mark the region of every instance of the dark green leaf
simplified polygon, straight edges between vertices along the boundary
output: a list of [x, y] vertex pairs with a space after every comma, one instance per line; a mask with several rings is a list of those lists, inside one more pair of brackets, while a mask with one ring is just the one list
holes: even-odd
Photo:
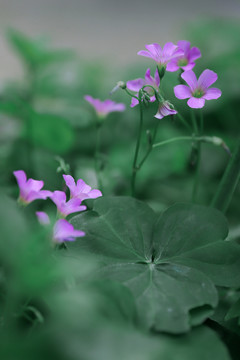
[[239, 260], [239, 249], [232, 249], [232, 244], [222, 241], [227, 235], [227, 223], [223, 215], [215, 209], [192, 205], [176, 205], [168, 209], [156, 223], [156, 215], [147, 205], [131, 198], [105, 198], [95, 200], [94, 210], [77, 216], [72, 219], [74, 226], [86, 232], [86, 237], [72, 245], [76, 251], [89, 251], [97, 255], [103, 263], [97, 274], [100, 278], [107, 278], [119, 281], [130, 288], [135, 297], [138, 309], [139, 321], [150, 328], [178, 333], [189, 330], [191, 324], [197, 325], [207, 318], [217, 303], [217, 293], [213, 280], [220, 281], [221, 276], [225, 285], [234, 282], [229, 277], [230, 272], [237, 282], [240, 267]]

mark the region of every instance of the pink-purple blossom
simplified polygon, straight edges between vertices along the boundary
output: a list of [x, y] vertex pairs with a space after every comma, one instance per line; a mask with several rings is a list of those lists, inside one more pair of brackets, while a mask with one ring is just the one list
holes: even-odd
[[62, 191], [55, 191], [51, 194], [50, 198], [56, 205], [60, 216], [65, 217], [70, 214], [73, 213], [82, 211], [86, 210], [86, 206], [85, 205], [81, 205], [82, 200], [81, 199], [73, 198], [68, 201], [66, 201], [66, 194]]
[[94, 199], [95, 199], [102, 196], [102, 195], [101, 191], [97, 189], [93, 189], [88, 185], [81, 179], [78, 179], [76, 184], [74, 178], [70, 175], [63, 175], [64, 180], [70, 191], [70, 197], [72, 198], [79, 199], [82, 201], [89, 198]]
[[180, 68], [184, 70], [185, 71], [191, 70], [195, 65], [195, 60], [201, 57], [201, 53], [199, 49], [196, 47], [192, 47], [191, 49], [191, 45], [189, 41], [182, 40], [177, 42], [178, 49], [183, 50], [183, 54], [180, 56], [178, 56], [171, 60], [167, 65], [167, 66], [166, 70], [172, 72], [176, 71]]
[[[150, 68], [148, 68], [145, 74], [145, 79], [140, 78], [133, 80], [128, 81], [126, 84], [127, 88], [135, 93], [136, 96], [138, 96], [138, 93], [141, 88], [146, 85], [150, 85], [158, 91], [159, 89], [160, 84], [160, 80], [158, 72], [158, 70], [155, 71], [154, 77], [153, 78], [150, 74], [151, 72]], [[145, 90], [148, 94], [150, 97], [150, 102], [154, 102], [156, 99], [154, 94], [154, 90], [150, 87], [146, 87]], [[136, 106], [139, 102], [136, 98], [133, 97], [130, 106], [132, 107]]]
[[13, 172], [14, 175], [16, 179], [20, 190], [19, 199], [21, 203], [26, 205], [37, 199], [44, 199], [44, 200], [48, 197], [50, 197], [52, 193], [50, 191], [46, 190], [40, 190], [44, 187], [44, 182], [41, 180], [35, 180], [31, 178], [27, 180], [27, 178], [26, 173], [22, 170], [18, 170]]
[[168, 101], [163, 101], [165, 102], [160, 103], [158, 109], [157, 114], [156, 112], [155, 118], [160, 119], [161, 119], [166, 116], [170, 115], [174, 115], [178, 113], [177, 112], [173, 107]]
[[179, 49], [177, 45], [175, 45], [171, 42], [167, 42], [164, 46], [163, 49], [159, 44], [155, 43], [146, 45], [145, 46], [147, 50], [142, 50], [138, 52], [138, 55], [144, 56], [145, 57], [152, 58], [157, 64], [160, 68], [162, 67], [166, 67], [167, 63], [171, 60], [175, 58], [184, 55], [183, 50]]
[[81, 237], [85, 235], [85, 234], [83, 231], [79, 230], [75, 230], [72, 224], [70, 224], [67, 220], [63, 219], [59, 219], [55, 224], [54, 226], [53, 233], [53, 240], [58, 243], [61, 243], [65, 241], [75, 241], [77, 237]]
[[221, 95], [221, 90], [217, 88], [209, 88], [217, 79], [218, 77], [216, 73], [208, 69], [203, 71], [198, 80], [197, 79], [195, 74], [192, 70], [186, 71], [180, 75], [187, 84], [188, 85], [178, 85], [174, 87], [174, 91], [175, 95], [178, 99], [189, 99], [187, 102], [188, 106], [192, 108], [202, 108], [204, 105], [206, 100], [218, 99]]
[[[58, 219], [60, 220], [57, 220], [53, 228], [53, 232], [52, 239], [53, 237], [53, 242], [60, 243], [64, 242], [65, 241], [74, 241], [77, 237], [81, 237], [85, 235], [84, 231], [79, 230], [75, 230], [72, 224], [70, 224], [67, 220], [63, 219]], [[37, 217], [41, 225], [48, 225], [50, 224], [50, 220], [48, 215], [44, 212], [36, 212]]]
[[109, 113], [114, 112], [121, 112], [125, 110], [125, 105], [122, 103], [117, 103], [113, 101], [110, 99], [106, 99], [105, 101], [101, 101], [98, 99], [96, 99], [89, 95], [87, 95], [83, 98], [87, 101], [93, 106], [97, 114], [100, 118], [102, 118], [106, 117]]

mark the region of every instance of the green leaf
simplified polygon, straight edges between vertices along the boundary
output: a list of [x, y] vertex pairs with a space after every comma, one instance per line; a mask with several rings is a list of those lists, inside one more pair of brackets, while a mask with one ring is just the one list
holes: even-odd
[[58, 50], [52, 51], [48, 49], [45, 39], [35, 39], [33, 40], [18, 31], [12, 29], [8, 31], [8, 39], [17, 52], [25, 63], [33, 68], [46, 65], [57, 62], [71, 59], [73, 56], [73, 52], [66, 50]]
[[33, 144], [37, 145], [52, 151], [58, 154], [63, 154], [70, 150], [73, 144], [74, 140], [74, 134], [73, 129], [70, 124], [66, 119], [54, 114], [44, 114], [32, 112], [32, 114], [28, 120], [25, 131], [30, 138]]
[[[240, 265], [240, 248], [232, 248], [232, 244], [222, 241], [227, 235], [227, 222], [223, 215], [215, 209], [193, 205], [182, 204], [173, 206], [163, 213], [158, 222], [153, 211], [145, 204], [132, 198], [122, 197], [105, 197], [95, 201], [93, 210], [81, 215], [75, 216], [72, 220], [74, 227], [86, 231], [86, 236], [79, 241], [72, 245], [74, 251], [86, 251], [96, 254], [101, 264], [96, 276], [119, 281], [128, 287], [134, 295], [137, 303], [139, 321], [149, 328], [176, 333], [188, 331], [192, 324], [197, 325], [206, 319], [217, 304], [217, 294], [213, 280], [226, 284], [238, 281]], [[234, 281], [228, 277], [230, 272]]]
[[[238, 317], [239, 319], [240, 315], [240, 298], [230, 309], [226, 315], [225, 319], [226, 321], [234, 318]], [[240, 318], [238, 321], [238, 323], [240, 326]]]

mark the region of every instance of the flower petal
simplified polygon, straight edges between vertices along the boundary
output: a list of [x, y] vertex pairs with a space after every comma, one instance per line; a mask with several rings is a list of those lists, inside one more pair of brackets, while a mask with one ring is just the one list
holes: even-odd
[[183, 99], [190, 98], [192, 95], [191, 91], [189, 87], [185, 85], [178, 85], [174, 87], [174, 92], [175, 96], [179, 99]]
[[188, 101], [187, 103], [189, 107], [194, 108], [201, 108], [203, 107], [205, 103], [205, 99], [201, 98], [199, 98], [191, 97]]
[[200, 48], [194, 47], [193, 46], [191, 50], [190, 48], [189, 56], [189, 60], [192, 61], [193, 61], [201, 57], [201, 51], [198, 49]]
[[19, 171], [14, 171], [13, 173], [17, 181], [19, 188], [23, 187], [25, 185], [27, 178], [25, 172], [22, 170], [17, 170]]
[[198, 80], [198, 86], [204, 90], [207, 90], [208, 87], [212, 85], [216, 81], [218, 77], [216, 73], [215, 72], [208, 69], [207, 69], [203, 71]]
[[171, 42], [167, 42], [164, 46], [163, 48], [163, 52], [164, 56], [172, 56], [174, 52], [177, 48], [177, 45], [175, 45]]
[[128, 89], [132, 91], [137, 92], [145, 85], [145, 80], [141, 78], [138, 78], [138, 79], [127, 81], [126, 85]]
[[144, 50], [142, 50], [138, 52], [137, 55], [138, 55], [154, 59], [153, 55], [149, 52]]
[[139, 104], [139, 101], [135, 98], [133, 96], [131, 102], [130, 107], [134, 107]]
[[183, 50], [185, 54], [189, 52], [190, 48], [190, 42], [185, 40], [179, 40], [177, 44], [179, 48]]
[[181, 76], [184, 81], [188, 84], [192, 92], [193, 91], [197, 88], [198, 83], [197, 80], [195, 73], [191, 70], [183, 72]]
[[205, 94], [202, 98], [208, 100], [214, 99], [218, 99], [222, 94], [221, 90], [217, 88], [211, 88], [207, 89], [207, 90]]
[[67, 220], [63, 219], [61, 219], [57, 221], [54, 227], [54, 239], [55, 241], [60, 243], [64, 241], [74, 241], [76, 237], [80, 237], [85, 235], [85, 233], [84, 232], [79, 230], [75, 230], [72, 224], [70, 224]]
[[167, 64], [166, 71], [173, 72], [177, 71], [179, 68], [177, 61], [177, 59], [174, 59], [172, 60]]
[[146, 49], [152, 54], [154, 59], [158, 59], [162, 57], [163, 50], [162, 49], [160, 45], [156, 43], [151, 44], [145, 45]]
[[35, 213], [37, 214], [36, 215], [40, 224], [45, 225], [46, 225], [50, 224], [50, 220], [48, 215], [47, 214], [47, 213], [39, 211]]

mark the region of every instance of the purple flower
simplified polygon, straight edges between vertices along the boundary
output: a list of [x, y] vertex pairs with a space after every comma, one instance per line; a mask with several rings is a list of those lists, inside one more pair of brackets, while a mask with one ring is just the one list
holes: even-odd
[[122, 103], [117, 103], [109, 99], [108, 99], [104, 101], [100, 101], [99, 99], [95, 99], [91, 97], [93, 96], [87, 95], [83, 98], [87, 101], [93, 106], [97, 114], [100, 118], [102, 118], [106, 117], [109, 113], [114, 112], [121, 112], [125, 110], [125, 105]]
[[194, 59], [195, 60], [201, 57], [201, 53], [199, 49], [196, 47], [190, 47], [190, 42], [183, 40], [180, 41], [178, 41], [178, 48], [183, 51], [183, 55], [177, 57], [171, 60], [167, 65], [167, 66], [166, 70], [172, 72], [176, 71], [180, 68], [181, 68], [185, 71], [191, 70], [195, 65]]
[[78, 180], [76, 185], [74, 178], [70, 175], [63, 175], [65, 182], [69, 189], [71, 198], [79, 199], [82, 201], [86, 199], [90, 198], [94, 199], [99, 197], [102, 196], [101, 190], [93, 189], [88, 185], [81, 179]]
[[198, 80], [197, 79], [195, 73], [191, 70], [184, 72], [181, 76], [185, 81], [189, 85], [178, 85], [174, 87], [174, 91], [175, 95], [178, 99], [185, 99], [190, 98], [187, 102], [188, 106], [192, 108], [201, 108], [205, 105], [205, 100], [218, 99], [221, 95], [221, 91], [217, 88], [209, 88], [217, 79], [218, 77], [216, 73], [208, 69], [203, 71]]
[[155, 116], [155, 118], [161, 119], [166, 116], [171, 115], [177, 114], [177, 112], [173, 107], [168, 101], [163, 101], [159, 106], [158, 111]]
[[77, 199], [75, 198], [70, 200], [66, 202], [66, 195], [64, 192], [60, 191], [54, 191], [51, 195], [50, 197], [52, 201], [56, 204], [59, 214], [63, 217], [65, 217], [70, 214], [73, 213], [82, 211], [86, 210], [86, 206], [84, 205], [80, 206], [81, 202], [82, 202], [81, 199]]
[[[67, 220], [63, 219], [59, 219], [55, 224], [53, 230], [53, 241], [59, 243], [66, 241], [74, 241], [76, 237], [81, 237], [85, 235], [85, 233], [84, 232], [79, 230], [75, 230], [72, 224], [70, 224]], [[44, 212], [36, 212], [37, 217], [41, 225], [48, 225], [50, 224], [50, 220], [48, 215]]]
[[[148, 68], [145, 74], [145, 79], [140, 78], [133, 80], [127, 82], [126, 84], [128, 89], [132, 91], [133, 91], [137, 96], [139, 91], [142, 87], [146, 85], [150, 85], [154, 87], [157, 91], [159, 90], [160, 82], [159, 74], [157, 69], [154, 76], [154, 79], [150, 74], [151, 70]], [[150, 88], [145, 88], [145, 91], [149, 94], [150, 98], [150, 102], [154, 102], [156, 100], [153, 89], [149, 87]], [[137, 99], [133, 98], [130, 106], [132, 107], [136, 106], [139, 102]]]
[[156, 43], [145, 45], [147, 51], [143, 50], [139, 51], [138, 54], [139, 55], [151, 58], [155, 61], [160, 68], [162, 67], [166, 67], [167, 63], [171, 60], [175, 58], [183, 55], [183, 50], [179, 49], [178, 46], [175, 45], [171, 42], [169, 42], [164, 45], [163, 50], [160, 45]]
[[31, 178], [27, 180], [26, 173], [22, 170], [17, 170], [19, 171], [14, 171], [13, 173], [17, 181], [20, 191], [19, 199], [20, 203], [27, 205], [28, 204], [37, 199], [44, 199], [44, 200], [52, 194], [50, 191], [45, 190], [41, 190], [44, 185], [44, 183], [45, 182], [32, 179]]
[[65, 241], [75, 241], [75, 238], [84, 236], [85, 234], [83, 231], [79, 230], [75, 230], [72, 224], [70, 224], [67, 220], [63, 219], [59, 219], [55, 224], [54, 226], [53, 235], [53, 240], [58, 243], [61, 243]]
[[45, 225], [46, 225], [50, 224], [50, 220], [48, 215], [44, 212], [42, 212], [38, 211], [37, 213], [36, 211], [36, 215], [40, 224]]

